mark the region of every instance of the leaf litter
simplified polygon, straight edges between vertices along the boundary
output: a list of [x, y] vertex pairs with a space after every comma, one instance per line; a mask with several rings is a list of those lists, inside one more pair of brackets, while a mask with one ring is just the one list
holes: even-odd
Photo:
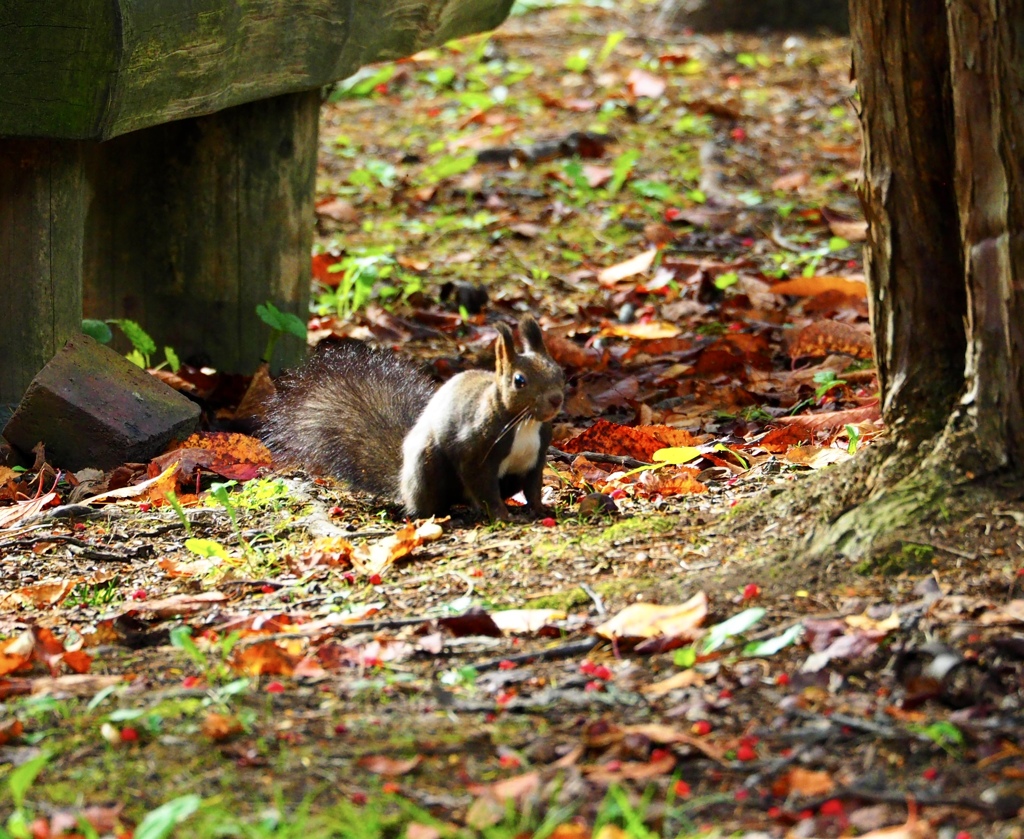
[[[871, 567], [802, 565], [790, 556], [807, 522], [774, 518], [753, 529], [729, 514], [735, 504], [785, 492], [805, 474], [854, 457], [882, 433], [860, 251], [865, 232], [855, 196], [860, 158], [845, 42], [835, 39], [647, 34], [651, 7], [631, 3], [614, 10], [553, 8], [513, 20], [499, 32], [399, 61], [323, 106], [311, 336], [367, 339], [418, 357], [440, 378], [488, 358], [494, 319], [534, 311], [570, 384], [544, 492], [553, 517], [494, 529], [465, 519], [403, 524], [327, 479], [273, 473], [269, 454], [239, 427], [244, 381], [185, 366], [169, 380], [203, 403], [208, 429], [148, 464], [128, 464], [108, 474], [61, 474], [39, 455], [25, 472], [0, 466], [0, 761], [17, 766], [56, 746], [36, 790], [112, 834], [183, 791], [177, 766], [197, 760], [245, 815], [257, 816], [267, 776], [286, 802], [298, 804], [315, 778], [358, 805], [370, 795], [401, 795], [438, 817], [442, 829], [412, 822], [408, 833], [499, 825], [510, 801], [523, 813], [574, 805], [576, 817], [551, 835], [588, 835], [609, 789], [618, 790], [658, 835], [708, 827], [782, 835], [978, 835], [1024, 806], [1019, 751], [1024, 617], [1019, 569], [1024, 512], [1010, 504], [979, 521], [932, 521]], [[70, 698], [81, 723], [62, 741], [30, 697]], [[101, 775], [82, 751], [115, 750], [124, 769]], [[133, 761], [145, 761], [158, 778], [138, 791]], [[47, 825], [51, 836], [68, 820], [66, 808]], [[210, 794], [194, 779], [184, 792]]]

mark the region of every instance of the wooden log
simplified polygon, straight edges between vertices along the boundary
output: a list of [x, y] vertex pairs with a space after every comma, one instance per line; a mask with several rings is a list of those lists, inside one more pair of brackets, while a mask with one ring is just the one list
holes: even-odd
[[82, 314], [82, 254], [87, 192], [81, 163], [85, 149], [81, 143], [0, 139], [0, 296], [4, 309], [4, 322], [0, 332], [0, 406], [17, 402], [37, 371], [80, 329]]
[[[148, 128], [95, 146], [87, 166], [94, 194], [88, 214], [84, 263], [86, 316], [96, 318], [129, 318], [138, 322], [156, 340], [158, 347], [171, 346], [181, 358], [212, 363], [220, 370], [252, 372], [261, 358], [270, 331], [254, 313], [257, 305], [268, 301], [305, 319], [308, 315], [311, 250], [315, 223], [313, 202], [317, 155], [319, 91], [307, 91], [254, 102], [208, 116]], [[275, 354], [278, 365], [295, 364], [306, 352], [300, 341], [280, 340]]]
[[77, 0], [73, 3], [47, 3], [36, 0], [5, 0], [0, 5], [0, 135], [102, 140], [164, 122], [207, 114], [241, 104], [286, 93], [314, 89], [347, 76], [369, 62], [408, 55], [457, 37], [493, 28], [507, 16], [513, 0], [189, 0]]

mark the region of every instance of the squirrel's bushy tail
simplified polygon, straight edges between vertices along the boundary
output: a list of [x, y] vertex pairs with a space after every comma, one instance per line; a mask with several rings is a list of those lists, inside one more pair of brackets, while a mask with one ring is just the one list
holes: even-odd
[[268, 401], [262, 435], [273, 452], [285, 461], [303, 466], [311, 471], [340, 477], [354, 487], [398, 501], [403, 439], [422, 412], [436, 388], [430, 379], [396, 355], [354, 341], [322, 347], [306, 364], [282, 377], [277, 383], [278, 393]]

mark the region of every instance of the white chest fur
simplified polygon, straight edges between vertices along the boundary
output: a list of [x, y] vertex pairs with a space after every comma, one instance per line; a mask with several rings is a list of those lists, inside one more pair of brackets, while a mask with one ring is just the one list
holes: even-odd
[[524, 421], [517, 426], [511, 450], [507, 456], [501, 461], [498, 471], [498, 478], [503, 477], [507, 474], [521, 474], [530, 470], [537, 462], [540, 444], [540, 431], [541, 425], [539, 421], [530, 419]]

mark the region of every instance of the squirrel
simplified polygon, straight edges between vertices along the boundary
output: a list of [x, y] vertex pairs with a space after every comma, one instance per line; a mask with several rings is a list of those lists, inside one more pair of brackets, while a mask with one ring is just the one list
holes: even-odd
[[564, 372], [548, 353], [538, 323], [528, 314], [518, 324], [525, 348], [518, 352], [509, 326], [497, 323], [496, 371], [470, 370], [457, 374], [438, 389], [423, 373], [396, 355], [354, 341], [327, 347], [298, 369], [282, 377], [278, 393], [269, 400], [264, 421], [264, 438], [275, 455], [314, 471], [340, 477], [351, 486], [400, 503], [408, 515], [419, 518], [446, 514], [454, 504], [466, 503], [493, 520], [511, 520], [504, 500], [522, 490], [533, 518], [541, 513], [542, 472], [552, 433], [552, 421], [563, 405]]

